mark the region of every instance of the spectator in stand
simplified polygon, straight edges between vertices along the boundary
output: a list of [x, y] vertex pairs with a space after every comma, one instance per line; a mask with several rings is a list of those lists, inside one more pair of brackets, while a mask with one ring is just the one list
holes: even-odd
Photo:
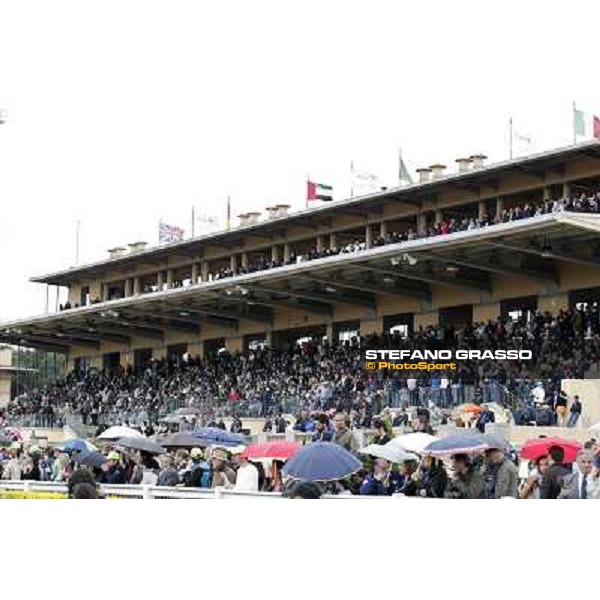
[[227, 452], [219, 447], [212, 450], [211, 461], [213, 474], [212, 479], [212, 488], [223, 487], [228, 489], [232, 489], [236, 482], [236, 476], [235, 471], [229, 466], [229, 458]]
[[564, 451], [562, 447], [558, 446], [552, 446], [549, 450], [549, 467], [542, 477], [539, 489], [540, 493], [540, 499], [556, 499], [561, 492], [565, 478], [570, 475], [570, 470], [563, 464], [564, 458]]
[[489, 409], [488, 404], [481, 404], [481, 411], [479, 414], [475, 427], [483, 434], [485, 433], [485, 427], [487, 423], [495, 423], [495, 415], [493, 411]]
[[473, 463], [468, 455], [462, 454], [452, 455], [453, 477], [446, 488], [445, 497], [452, 499], [485, 499], [485, 487], [484, 480], [477, 466]]
[[575, 427], [581, 414], [582, 410], [582, 405], [578, 395], [575, 395], [569, 411], [570, 412], [567, 427], [571, 428]]
[[388, 443], [392, 438], [387, 432], [384, 423], [381, 419], [375, 419], [373, 422], [373, 427], [375, 430], [375, 436], [372, 442], [373, 444], [384, 445]]
[[593, 452], [589, 450], [581, 450], [577, 457], [577, 472], [572, 475], [565, 478], [563, 487], [558, 497], [561, 499], [595, 499], [600, 497], [600, 481], [597, 470], [595, 474], [593, 472], [595, 456]]
[[344, 413], [337, 413], [334, 418], [334, 426], [335, 432], [332, 441], [343, 447], [350, 452], [356, 453], [359, 448], [358, 442], [353, 432], [349, 429], [350, 423], [348, 415]]
[[535, 461], [535, 467], [531, 472], [520, 493], [520, 499], [540, 499], [540, 485], [542, 479], [549, 467], [549, 460], [547, 456], [542, 456]]

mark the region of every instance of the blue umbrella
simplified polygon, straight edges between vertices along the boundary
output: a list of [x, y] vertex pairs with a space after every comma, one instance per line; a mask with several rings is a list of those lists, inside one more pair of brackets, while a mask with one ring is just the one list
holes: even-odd
[[209, 443], [213, 443], [217, 442], [222, 444], [231, 443], [231, 445], [237, 445], [247, 443], [246, 437], [240, 434], [231, 433], [216, 427], [203, 427], [197, 429], [192, 432], [192, 436], [208, 440], [213, 440]]
[[73, 457], [73, 461], [80, 464], [97, 468], [101, 468], [103, 464], [108, 460], [103, 454], [95, 451], [85, 451], [78, 454]]
[[153, 454], [162, 454], [166, 452], [165, 449], [158, 444], [152, 441], [142, 437], [122, 437], [116, 443], [116, 445], [126, 448], [147, 452]]
[[458, 454], [468, 454], [483, 451], [491, 446], [479, 436], [475, 435], [452, 435], [430, 443], [423, 451], [424, 454], [429, 454], [438, 456], [442, 456]]
[[212, 438], [199, 437], [195, 435], [192, 437], [195, 439], [198, 446], [213, 446], [231, 447], [235, 447], [239, 446], [243, 444], [247, 444], [247, 441], [219, 440]]
[[68, 452], [78, 452], [95, 451], [98, 449], [94, 445], [87, 441], [83, 439], [73, 439], [62, 443], [57, 446], [58, 449]]
[[349, 452], [339, 445], [331, 442], [317, 442], [305, 446], [296, 453], [283, 467], [283, 475], [294, 479], [317, 482], [322, 481], [331, 481], [345, 478], [360, 470], [363, 466], [362, 462]]

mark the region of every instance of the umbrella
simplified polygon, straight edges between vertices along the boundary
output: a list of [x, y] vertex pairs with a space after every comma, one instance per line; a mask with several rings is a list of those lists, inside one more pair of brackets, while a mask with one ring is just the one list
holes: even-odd
[[267, 458], [286, 461], [297, 453], [302, 446], [298, 442], [284, 441], [273, 441], [264, 443], [255, 443], [247, 446], [240, 456], [247, 459], [256, 460]]
[[339, 445], [331, 442], [317, 442], [305, 446], [293, 457], [287, 461], [283, 468], [283, 475], [294, 479], [308, 481], [331, 481], [346, 478], [359, 470], [364, 466], [356, 457]]
[[13, 439], [15, 439], [21, 441], [23, 440], [23, 435], [21, 430], [17, 427], [11, 426], [9, 426], [5, 428], [5, 432], [9, 435], [13, 437]]
[[104, 431], [98, 438], [104, 440], [115, 440], [126, 437], [144, 437], [140, 432], [136, 430], [129, 427], [123, 426], [113, 426]]
[[99, 468], [108, 460], [103, 454], [95, 451], [85, 451], [78, 454], [73, 457], [73, 462], [88, 466]]
[[418, 460], [419, 457], [415, 454], [407, 451], [401, 448], [397, 445], [392, 445], [389, 443], [384, 445], [372, 444], [363, 448], [358, 452], [378, 458], [381, 458], [394, 463], [399, 463], [411, 460]]
[[227, 432], [226, 430], [215, 427], [201, 427], [192, 432], [193, 436], [209, 440], [213, 440], [213, 442], [228, 442], [236, 444], [248, 443], [244, 435]]
[[235, 448], [241, 445], [245, 445], [245, 443], [239, 441], [231, 440], [216, 440], [212, 438], [198, 437], [191, 435], [195, 440], [195, 446], [213, 446], [227, 448]]
[[600, 431], [600, 421], [589, 428], [590, 431]]
[[440, 439], [438, 437], [428, 434], [420, 432], [414, 432], [393, 438], [387, 445], [400, 448], [407, 451], [420, 454], [429, 444]]
[[529, 460], [535, 460], [549, 453], [549, 449], [553, 446], [560, 446], [564, 451], [565, 454], [564, 463], [571, 463], [575, 461], [578, 453], [582, 448], [581, 444], [573, 441], [555, 437], [548, 437], [544, 438], [538, 438], [529, 440], [522, 445], [520, 452], [522, 458]]
[[471, 435], [452, 435], [433, 442], [426, 447], [422, 452], [436, 456], [444, 456], [458, 454], [465, 454], [474, 453], [486, 450], [490, 447], [487, 443], [479, 438], [479, 436]]
[[57, 446], [58, 449], [67, 452], [75, 452], [98, 451], [97, 447], [90, 442], [86, 440], [82, 439], [72, 439], [62, 443]]
[[13, 441], [12, 437], [10, 437], [6, 435], [0, 433], [0, 446], [9, 446], [12, 442]]
[[156, 442], [161, 446], [166, 447], [174, 447], [189, 448], [198, 447], [204, 445], [209, 445], [211, 444], [202, 444], [200, 439], [191, 435], [183, 433], [181, 433], [162, 438], [157, 438]]
[[461, 412], [480, 413], [482, 410], [480, 406], [472, 403], [467, 403], [458, 407], [458, 410]]
[[153, 454], [162, 454], [166, 452], [160, 445], [145, 438], [137, 437], [125, 437], [118, 440], [117, 445], [126, 448], [147, 452]]

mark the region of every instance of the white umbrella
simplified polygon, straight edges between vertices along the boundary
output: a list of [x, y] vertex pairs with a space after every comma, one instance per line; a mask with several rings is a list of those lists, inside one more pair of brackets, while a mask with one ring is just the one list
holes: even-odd
[[420, 432], [415, 432], [393, 438], [386, 446], [395, 447], [411, 452], [421, 454], [426, 447], [431, 443], [441, 438], [428, 434]]
[[397, 446], [391, 446], [389, 443], [385, 445], [372, 444], [365, 447], [360, 450], [360, 453], [369, 455], [377, 458], [381, 458], [394, 463], [399, 463], [411, 460], [418, 460], [418, 456], [415, 454], [407, 451]]
[[140, 432], [136, 430], [129, 427], [123, 426], [113, 426], [104, 431], [98, 438], [104, 440], [114, 440], [127, 437], [144, 437]]
[[589, 428], [590, 431], [600, 431], [600, 422], [597, 423]]

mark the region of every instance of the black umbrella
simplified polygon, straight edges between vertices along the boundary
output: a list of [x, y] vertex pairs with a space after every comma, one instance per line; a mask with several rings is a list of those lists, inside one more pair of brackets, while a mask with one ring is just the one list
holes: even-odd
[[116, 443], [116, 445], [126, 448], [143, 451], [152, 454], [161, 454], [165, 453], [165, 449], [158, 444], [148, 439], [141, 437], [126, 437], [119, 439]]
[[95, 451], [85, 451], [83, 452], [74, 454], [72, 458], [73, 462], [92, 467], [101, 468], [103, 464], [108, 460], [103, 454]]
[[[158, 443], [164, 447], [173, 447], [190, 448], [211, 445], [198, 438], [188, 434], [180, 433], [164, 438], [160, 438]], [[215, 444], [214, 439], [209, 443]]]

